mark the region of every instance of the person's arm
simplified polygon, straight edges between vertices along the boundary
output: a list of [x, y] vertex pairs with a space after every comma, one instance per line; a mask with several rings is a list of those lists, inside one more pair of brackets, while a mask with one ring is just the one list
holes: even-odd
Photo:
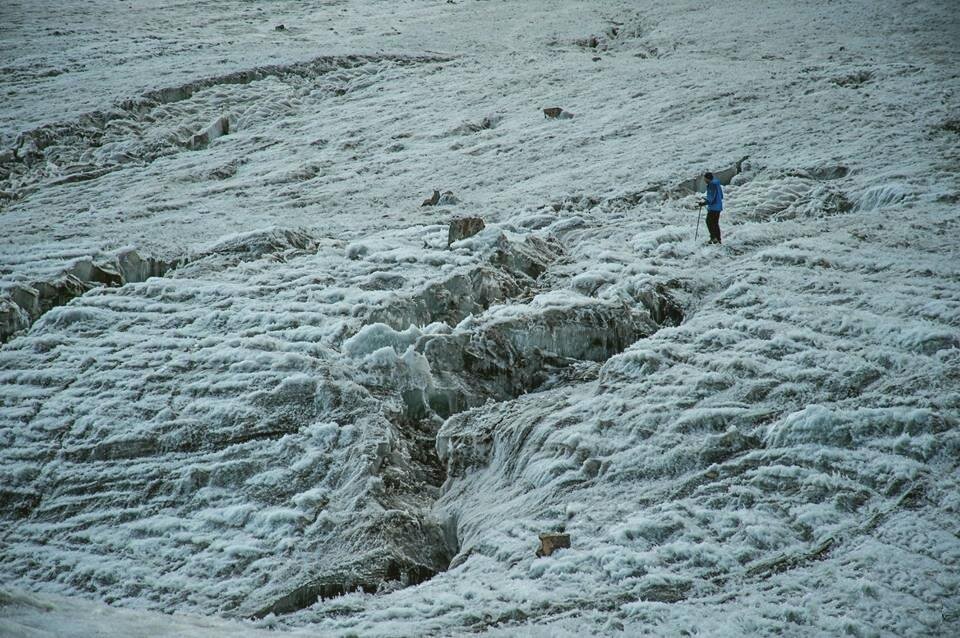
[[707, 206], [711, 206], [716, 203], [717, 195], [717, 189], [716, 185], [712, 183], [707, 184], [706, 198], [706, 202]]

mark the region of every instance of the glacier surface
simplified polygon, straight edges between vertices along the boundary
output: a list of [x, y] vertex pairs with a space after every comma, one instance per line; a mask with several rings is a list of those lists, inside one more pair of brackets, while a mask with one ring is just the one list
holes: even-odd
[[[0, 636], [435, 635], [960, 635], [960, 254], [956, 242], [960, 196], [960, 19], [950, 1], [739, 2], [509, 1], [105, 2], [38, 2], [1, 7], [0, 128]], [[696, 240], [698, 174], [715, 170], [727, 185], [722, 247]], [[448, 246], [448, 223], [470, 215], [485, 219], [483, 231]], [[538, 533], [569, 533], [572, 547], [537, 558]], [[420, 206], [433, 191], [452, 192], [433, 206]], [[552, 106], [574, 117], [544, 118]]]

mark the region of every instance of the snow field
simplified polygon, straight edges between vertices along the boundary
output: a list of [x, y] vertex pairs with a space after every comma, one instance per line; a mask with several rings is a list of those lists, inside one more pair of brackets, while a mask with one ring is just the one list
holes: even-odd
[[[251, 633], [267, 627], [325, 635], [678, 635], [949, 635], [960, 630], [957, 522], [960, 296], [956, 268], [956, 15], [949, 3], [842, 2], [702, 7], [696, 3], [434, 3], [306, 3], [281, 9], [256, 3], [162, 7], [162, 22], [136, 20], [177, 45], [154, 56], [136, 40], [64, 53], [44, 34], [29, 56], [23, 44], [54, 20], [80, 16], [68, 42], [95, 41], [120, 14], [91, 19], [78, 7], [45, 9], [44, 18], [3, 31], [15, 58], [2, 114], [5, 138], [61, 120], [70, 130], [29, 162], [3, 157], [0, 265], [4, 286], [47, 279], [83, 260], [130, 248], [188, 261], [162, 278], [93, 291], [50, 311], [0, 350], [0, 454], [5, 515], [0, 520], [0, 572], [14, 587], [40, 593], [5, 597], [0, 632], [63, 635], [69, 626], [93, 636], [105, 616], [134, 635]], [[677, 187], [700, 171], [727, 167], [749, 155], [727, 189], [723, 247], [694, 244], [695, 196]], [[445, 222], [454, 214], [482, 214], [489, 230], [447, 250]], [[159, 91], [180, 98], [122, 112], [102, 128], [81, 116]], [[546, 559], [534, 557], [538, 532], [570, 532], [574, 546]], [[204, 145], [189, 142], [225, 113], [230, 131]], [[454, 190], [459, 205], [420, 208], [433, 188]], [[251, 82], [197, 81], [275, 65]], [[576, 117], [546, 121], [538, 109], [559, 105]], [[183, 613], [265, 618], [242, 625]], [[332, 69], [296, 72], [305, 60], [336, 60]], [[131, 74], [108, 73], [124, 57]]]

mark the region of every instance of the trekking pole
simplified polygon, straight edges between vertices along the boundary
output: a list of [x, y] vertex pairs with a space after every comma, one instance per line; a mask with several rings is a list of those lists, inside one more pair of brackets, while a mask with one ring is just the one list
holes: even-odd
[[695, 243], [698, 239], [698, 236], [700, 220], [702, 214], [703, 204], [699, 204], [698, 209], [698, 218], [695, 233]]

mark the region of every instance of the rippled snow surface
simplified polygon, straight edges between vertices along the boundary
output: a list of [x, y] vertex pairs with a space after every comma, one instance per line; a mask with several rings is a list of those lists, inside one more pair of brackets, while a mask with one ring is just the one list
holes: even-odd
[[[768, 635], [943, 636], [960, 634], [960, 178], [960, 19], [950, 1], [768, 3], [508, 1], [93, 2], [4, 3], [0, 17], [0, 636], [439, 635]], [[709, 169], [727, 183], [723, 246], [704, 246], [705, 227], [697, 235], [696, 177]], [[538, 533], [569, 533], [572, 547], [537, 558]], [[451, 243], [449, 221], [482, 216], [483, 231]], [[548, 107], [561, 107], [573, 118], [545, 118]]]

